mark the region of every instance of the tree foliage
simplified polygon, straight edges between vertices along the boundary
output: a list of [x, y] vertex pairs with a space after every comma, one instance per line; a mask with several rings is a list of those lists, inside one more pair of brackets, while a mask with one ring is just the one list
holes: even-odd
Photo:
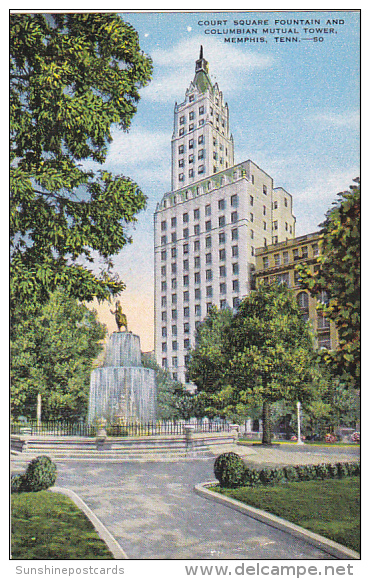
[[[190, 373], [191, 377], [198, 386], [199, 396], [203, 396], [208, 413], [212, 413], [234, 419], [248, 415], [248, 408], [263, 404], [264, 420], [264, 442], [271, 443], [271, 418], [270, 413], [271, 403], [281, 400], [309, 400], [313, 395], [313, 377], [314, 353], [312, 336], [291, 291], [283, 285], [272, 284], [268, 286], [262, 285], [243, 300], [236, 314], [222, 325], [216, 311], [212, 312], [198, 331], [195, 349], [191, 352]], [[218, 331], [215, 350], [211, 348], [209, 357], [206, 349], [208, 342], [212, 344]], [[210, 376], [210, 381], [204, 378]]]
[[144, 367], [154, 369], [156, 376], [156, 389], [157, 397], [156, 418], [160, 420], [168, 420], [187, 419], [193, 417], [196, 409], [193, 403], [194, 397], [190, 392], [186, 391], [183, 385], [178, 381], [173, 379], [171, 373], [166, 369], [159, 366], [153, 357], [148, 354], [142, 354], [142, 362]]
[[325, 290], [328, 296], [328, 303], [318, 305], [324, 316], [328, 318], [334, 322], [338, 331], [339, 344], [337, 349], [333, 351], [322, 351], [320, 355], [335, 375], [352, 387], [359, 387], [360, 371], [360, 222], [360, 184], [357, 178], [354, 185], [350, 187], [350, 191], [340, 192], [333, 208], [329, 210], [321, 230], [322, 236], [321, 254], [318, 258], [319, 270], [312, 272], [303, 265], [299, 266], [299, 271], [302, 287], [306, 288], [315, 297]]
[[40, 393], [42, 398], [42, 419], [75, 420], [86, 417], [87, 411], [91, 371], [95, 360], [102, 348], [101, 342], [106, 334], [106, 327], [97, 321], [96, 313], [58, 289], [51, 296], [49, 301], [40, 309], [39, 313], [31, 318], [23, 317], [13, 330], [11, 342], [12, 363], [11, 368], [11, 410], [13, 417], [23, 415], [29, 418], [36, 418], [36, 406], [37, 394]]
[[[140, 51], [137, 32], [118, 15], [97, 13], [68, 14], [12, 14], [10, 30], [10, 108], [11, 206], [10, 210], [11, 244], [11, 295], [13, 306], [45, 302], [55, 288], [63, 286], [68, 294], [80, 299], [106, 299], [122, 290], [125, 285], [111, 274], [110, 256], [119, 252], [130, 239], [125, 226], [136, 221], [136, 214], [146, 206], [146, 199], [138, 186], [127, 177], [88, 169], [85, 160], [104, 163], [111, 138], [111, 127], [116, 124], [123, 130], [128, 130], [139, 99], [139, 89], [149, 82], [152, 69], [151, 60]], [[92, 262], [97, 255], [106, 260], [107, 268], [100, 277], [82, 264], [86, 261]]]

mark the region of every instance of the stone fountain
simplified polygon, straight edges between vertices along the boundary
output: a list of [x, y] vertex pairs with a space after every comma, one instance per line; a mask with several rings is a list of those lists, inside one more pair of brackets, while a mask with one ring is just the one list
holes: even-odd
[[156, 410], [156, 386], [154, 370], [142, 367], [141, 358], [140, 337], [127, 331], [119, 331], [112, 334], [108, 342], [103, 366], [92, 371], [90, 385], [90, 392], [88, 418], [89, 424], [104, 418], [109, 424], [135, 421], [144, 422], [155, 420]]

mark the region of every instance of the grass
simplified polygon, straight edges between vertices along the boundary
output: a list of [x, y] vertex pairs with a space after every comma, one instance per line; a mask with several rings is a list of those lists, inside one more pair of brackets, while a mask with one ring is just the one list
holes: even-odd
[[41, 492], [12, 494], [11, 499], [12, 521], [12, 558], [40, 560], [45, 559], [114, 559], [106, 545], [99, 537], [91, 522], [75, 505], [72, 500], [63, 495], [46, 491]]
[[339, 543], [358, 552], [360, 551], [360, 477], [349, 477], [348, 478], [280, 484], [275, 486], [253, 487], [242, 487], [234, 489], [225, 489], [216, 486], [211, 489], [259, 509], [266, 511]]

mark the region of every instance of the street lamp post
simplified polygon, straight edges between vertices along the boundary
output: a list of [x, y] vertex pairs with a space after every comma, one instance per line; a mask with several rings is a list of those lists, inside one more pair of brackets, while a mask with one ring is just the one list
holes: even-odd
[[298, 400], [297, 403], [297, 445], [303, 445], [304, 443], [301, 438], [301, 421], [300, 414], [301, 404]]

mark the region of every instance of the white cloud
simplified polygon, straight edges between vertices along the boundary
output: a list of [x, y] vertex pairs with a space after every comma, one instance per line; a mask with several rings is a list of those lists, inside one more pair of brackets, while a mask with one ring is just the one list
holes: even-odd
[[222, 90], [232, 89], [235, 94], [244, 86], [246, 77], [254, 71], [271, 66], [274, 61], [271, 56], [260, 54], [234, 46], [224, 44], [221, 51], [220, 42], [213, 38], [205, 38], [199, 35], [182, 41], [171, 49], [159, 49], [152, 51], [151, 55], [153, 59], [155, 74], [149, 86], [143, 89], [142, 96], [156, 102], [166, 102], [181, 97], [184, 93], [194, 73], [195, 61], [199, 55], [200, 44], [203, 45], [205, 59], [209, 62], [211, 80], [218, 83]]
[[358, 111], [346, 111], [342, 112], [328, 111], [321, 111], [308, 116], [307, 119], [308, 121], [312, 121], [320, 125], [324, 125], [326, 129], [328, 125], [333, 127], [354, 129], [358, 129], [360, 125], [360, 115]]

